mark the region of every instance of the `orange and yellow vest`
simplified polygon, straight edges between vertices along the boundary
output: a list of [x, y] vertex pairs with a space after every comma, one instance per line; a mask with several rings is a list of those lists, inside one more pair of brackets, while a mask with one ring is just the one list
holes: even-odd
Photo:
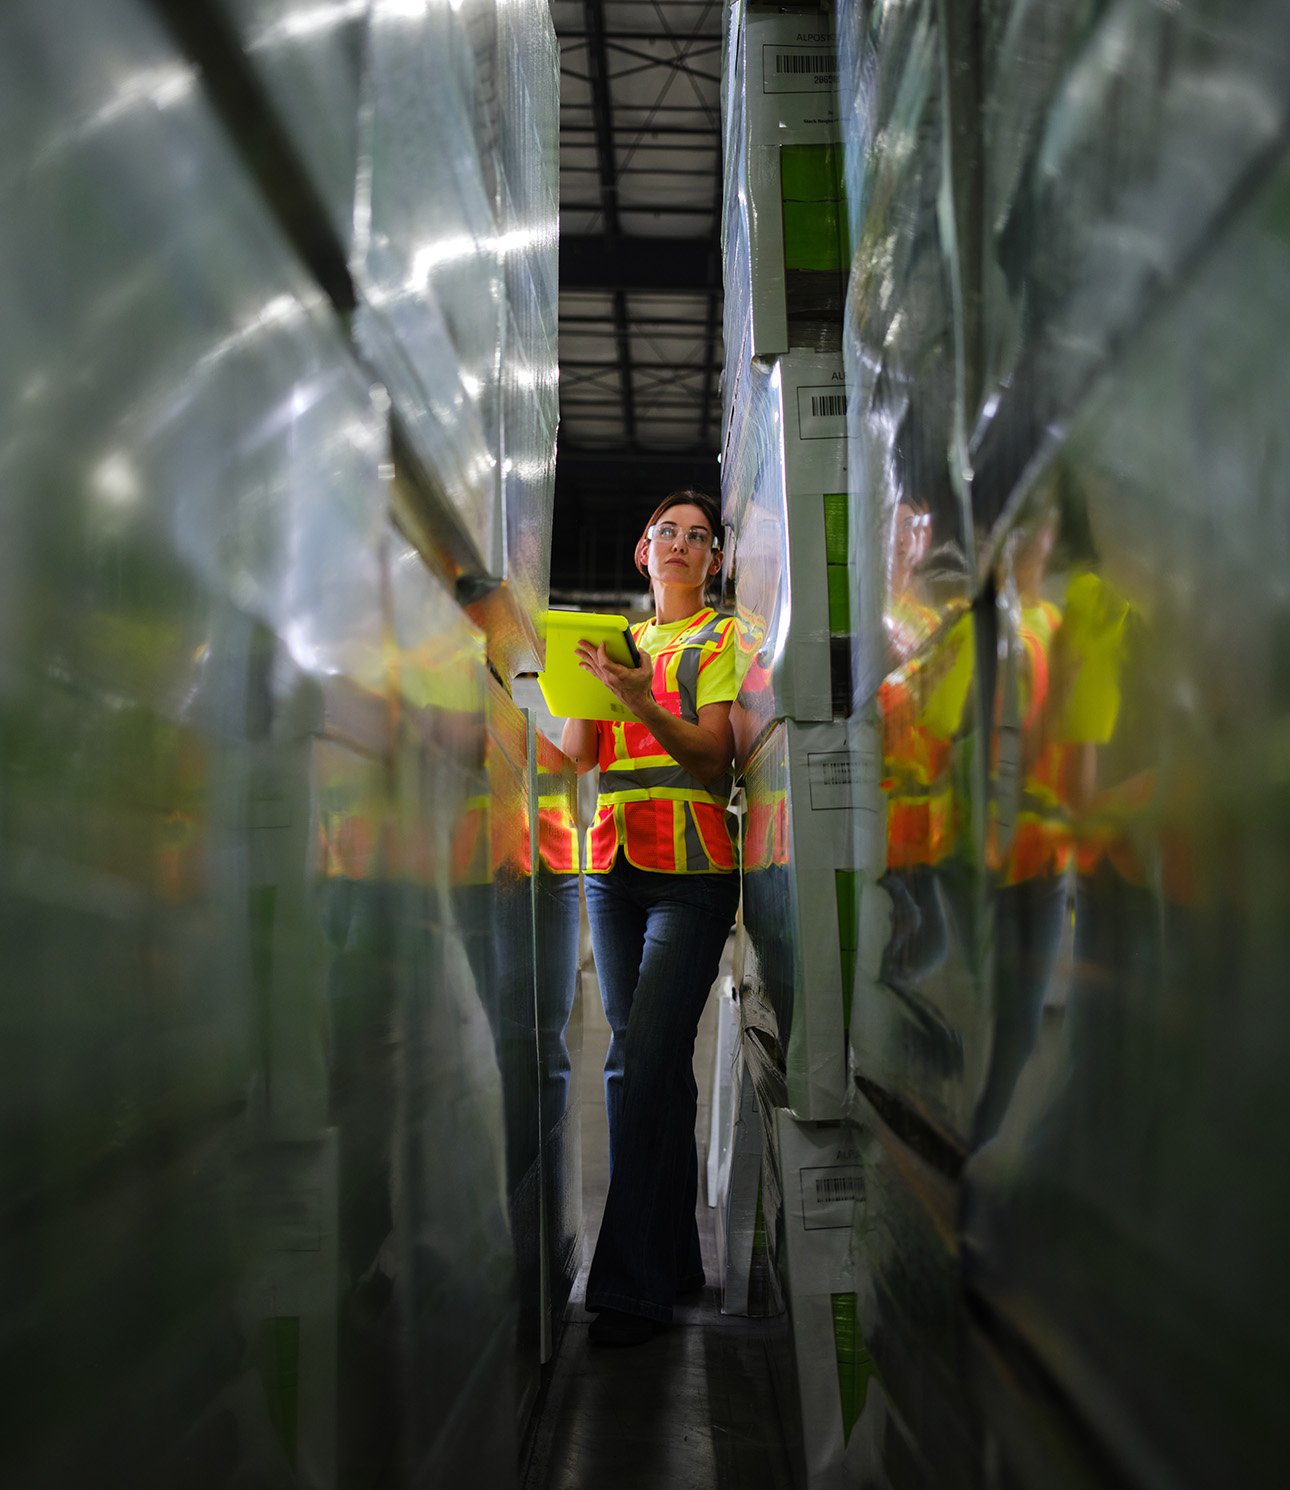
[[[954, 835], [954, 805], [951, 778], [951, 741], [961, 725], [974, 662], [970, 614], [960, 617], [929, 653], [912, 658], [886, 678], [877, 693], [883, 720], [883, 777], [881, 783], [887, 806], [887, 866], [890, 870], [935, 865], [949, 855]], [[912, 602], [903, 602], [903, 615], [909, 618], [914, 634], [931, 632], [937, 619], [935, 611]]]
[[1027, 659], [1027, 687], [1020, 725], [1027, 763], [1015, 825], [1006, 848], [996, 842], [994, 821], [991, 825], [990, 859], [1003, 884], [1013, 884], [1045, 875], [1060, 875], [1072, 860], [1075, 839], [1067, 797], [1066, 773], [1071, 755], [1070, 745], [1056, 740], [1049, 722], [1050, 677], [1054, 640], [1063, 620], [1061, 611], [1053, 602], [1042, 601], [1023, 607], [1018, 635]]
[[559, 874], [576, 874], [579, 870], [580, 837], [576, 815], [576, 784], [565, 756], [539, 732], [536, 739], [538, 810], [537, 836], [539, 861], [546, 870]]
[[[622, 722], [597, 721], [600, 777], [596, 816], [587, 833], [586, 872], [608, 873], [621, 848], [630, 864], [644, 870], [674, 873], [731, 872], [736, 864], [728, 808], [732, 784], [730, 775], [707, 787], [670, 756], [643, 723], [630, 720]], [[658, 703], [688, 723], [697, 723], [702, 676], [735, 641], [736, 620], [704, 607], [675, 631], [670, 626], [653, 656], [653, 694]], [[631, 629], [639, 643], [650, 623], [640, 623]]]

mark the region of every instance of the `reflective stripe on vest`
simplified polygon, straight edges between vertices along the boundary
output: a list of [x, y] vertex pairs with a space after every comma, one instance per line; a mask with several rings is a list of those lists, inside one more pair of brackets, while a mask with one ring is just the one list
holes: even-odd
[[541, 864], [554, 873], [564, 874], [577, 873], [579, 869], [580, 836], [574, 811], [570, 807], [571, 784], [562, 776], [539, 772], [537, 776], [538, 798], [538, 850]]
[[[987, 844], [987, 863], [998, 872], [1000, 884], [1011, 885], [1042, 876], [1059, 876], [1073, 860], [1074, 842], [1070, 816], [1062, 799], [1063, 781], [1070, 748], [1050, 741], [1039, 748], [1025, 778], [1010, 833], [999, 834], [996, 804], [992, 802]], [[1021, 729], [1031, 750], [1042, 743], [1050, 681], [1050, 661], [1054, 638], [1061, 624], [1061, 611], [1051, 602], [1043, 601], [1023, 608], [1019, 637], [1029, 664], [1028, 693], [1022, 712]]]

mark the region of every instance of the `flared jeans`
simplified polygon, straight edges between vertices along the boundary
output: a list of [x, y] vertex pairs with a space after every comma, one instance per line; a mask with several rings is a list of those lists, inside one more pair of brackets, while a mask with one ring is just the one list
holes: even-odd
[[672, 874], [638, 870], [620, 853], [612, 870], [584, 879], [596, 970], [612, 1038], [604, 1067], [610, 1150], [610, 1186], [587, 1287], [587, 1309], [611, 1308], [665, 1322], [670, 1319], [674, 1297], [702, 1286], [704, 1280], [696, 1220], [698, 1165], [695, 1137], [697, 1093], [692, 1061], [697, 1028], [734, 918], [739, 892], [738, 874]]

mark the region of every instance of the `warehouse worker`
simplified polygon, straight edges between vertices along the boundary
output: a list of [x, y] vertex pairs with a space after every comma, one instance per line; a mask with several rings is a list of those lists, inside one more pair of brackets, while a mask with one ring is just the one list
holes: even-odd
[[705, 605], [705, 589], [720, 571], [719, 510], [713, 497], [688, 490], [673, 493], [657, 507], [635, 548], [635, 565], [650, 583], [656, 617], [633, 628], [641, 665], [622, 667], [586, 642], [579, 649], [583, 667], [607, 686], [633, 716], [626, 722], [568, 720], [561, 743], [580, 774], [600, 765], [599, 804], [587, 837], [585, 886], [595, 960], [611, 1036], [604, 1072], [610, 1143], [610, 1187], [587, 1287], [586, 1306], [597, 1314], [589, 1335], [596, 1344], [631, 1345], [646, 1340], [671, 1317], [673, 1300], [704, 1285], [695, 1213], [698, 1168], [694, 1134], [697, 1100], [692, 1058], [696, 1031], [735, 913], [739, 890], [728, 805], [734, 744], [729, 712], [735, 695], [735, 621]]
[[997, 610], [1007, 646], [1000, 649], [1000, 681], [997, 687], [987, 859], [994, 886], [995, 1013], [990, 1062], [973, 1122], [973, 1145], [978, 1146], [994, 1138], [1011, 1103], [1021, 1070], [1036, 1045], [1067, 908], [1067, 873], [1073, 861], [1073, 833], [1068, 802], [1070, 746], [1057, 737], [1056, 717], [1062, 703], [1052, 681], [1054, 655], [1061, 647], [1062, 610], [1044, 595], [1047, 569], [1059, 529], [1057, 511], [1043, 504], [1035, 516], [1016, 527], [1006, 542], [997, 576], [1001, 602]]
[[892, 935], [884, 956], [883, 979], [894, 987], [912, 987], [943, 959], [946, 943], [945, 917], [931, 874], [948, 849], [951, 812], [949, 740], [959, 725], [957, 713], [949, 728], [928, 728], [923, 718], [944, 646], [929, 656], [924, 646], [940, 624], [941, 615], [922, 598], [920, 572], [931, 545], [931, 513], [923, 500], [905, 493], [894, 509], [887, 551], [887, 598], [883, 610], [889, 667], [876, 695], [883, 720], [883, 788], [887, 814], [887, 864], [882, 883], [893, 901]]

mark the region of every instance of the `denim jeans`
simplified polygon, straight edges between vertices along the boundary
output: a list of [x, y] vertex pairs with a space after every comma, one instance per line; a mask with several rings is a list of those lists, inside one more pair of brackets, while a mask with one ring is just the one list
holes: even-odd
[[692, 1059], [697, 1028], [734, 916], [740, 887], [736, 873], [680, 875], [638, 870], [620, 854], [610, 873], [586, 876], [585, 888], [595, 961], [611, 1037], [605, 1068], [605, 1090], [610, 1140], [610, 1186], [587, 1287], [588, 1309], [612, 1308], [667, 1322], [675, 1296], [704, 1283], [695, 1214], [698, 1168], [694, 1131], [698, 1098]]

